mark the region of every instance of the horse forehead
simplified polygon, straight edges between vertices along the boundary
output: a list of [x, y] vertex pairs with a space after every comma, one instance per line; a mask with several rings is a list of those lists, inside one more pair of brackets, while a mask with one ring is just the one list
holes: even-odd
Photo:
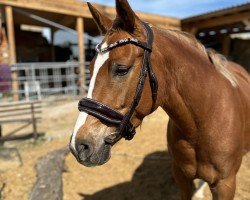
[[[88, 96], [92, 97], [92, 94], [95, 86], [96, 80], [100, 70], [103, 66], [105, 62], [109, 59], [109, 52], [105, 52], [103, 53], [98, 53], [96, 58], [94, 62], [94, 65], [92, 77], [90, 81], [89, 92], [88, 91]], [[104, 48], [108, 46], [108, 45], [105, 41], [101, 46], [101, 48]]]
[[[112, 49], [113, 50], [102, 53], [98, 53], [96, 58], [93, 64], [94, 68], [98, 68], [100, 69], [105, 63], [108, 59], [114, 60], [115, 61], [119, 59], [123, 59], [130, 60], [132, 55], [136, 55], [135, 54], [133, 47], [135, 46], [131, 45], [123, 45], [116, 48], [112, 48]], [[118, 42], [125, 39], [126, 38], [128, 38], [126, 34], [121, 34], [117, 33], [119, 34], [111, 34], [111, 36], [108, 34], [100, 44], [101, 47], [99, 48], [103, 49], [107, 47], [112, 47], [112, 45], [114, 45]]]
[[[98, 53], [96, 59], [94, 63], [94, 72], [97, 68], [99, 72], [99, 70], [104, 64], [108, 59], [109, 57], [109, 52], [106, 52], [102, 53]], [[108, 46], [107, 42], [104, 42], [101, 46], [102, 49], [107, 47]]]

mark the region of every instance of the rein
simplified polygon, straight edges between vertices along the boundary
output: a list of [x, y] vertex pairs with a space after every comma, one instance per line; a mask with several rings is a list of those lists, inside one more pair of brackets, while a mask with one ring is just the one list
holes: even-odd
[[133, 100], [127, 113], [124, 115], [119, 112], [100, 102], [92, 99], [87, 98], [83, 98], [78, 104], [78, 108], [80, 112], [85, 112], [97, 118], [102, 121], [107, 123], [112, 124], [118, 127], [118, 131], [108, 136], [104, 139], [107, 144], [113, 145], [123, 137], [127, 140], [132, 140], [136, 132], [134, 127], [130, 120], [141, 98], [145, 82], [147, 75], [149, 75], [150, 85], [152, 93], [152, 97], [153, 103], [152, 110], [154, 109], [157, 97], [158, 84], [157, 79], [151, 65], [150, 57], [152, 50], [152, 46], [154, 37], [152, 30], [148, 24], [144, 22], [142, 22], [147, 35], [147, 42], [143, 42], [138, 40], [134, 38], [128, 38], [120, 40], [102, 49], [100, 44], [97, 45], [96, 48], [97, 53], [102, 53], [110, 51], [115, 48], [124, 45], [128, 44], [132, 44], [144, 49], [143, 61], [137, 86], [135, 95]]

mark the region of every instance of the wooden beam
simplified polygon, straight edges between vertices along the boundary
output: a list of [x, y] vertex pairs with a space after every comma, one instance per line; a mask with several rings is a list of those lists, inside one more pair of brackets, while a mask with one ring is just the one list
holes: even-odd
[[79, 68], [80, 74], [80, 86], [82, 91], [80, 91], [83, 95], [85, 92], [85, 59], [85, 55], [84, 38], [84, 21], [82, 17], [77, 17], [76, 26], [77, 31], [78, 35], [78, 59], [80, 64]]
[[[12, 65], [16, 63], [16, 53], [15, 40], [14, 23], [13, 14], [13, 10], [11, 6], [6, 6], [5, 9], [6, 16], [7, 30], [8, 35], [9, 53], [9, 64]], [[17, 74], [14, 70], [14, 72], [12, 72], [12, 84], [13, 98], [15, 101], [19, 100], [18, 91], [18, 85]]]
[[207, 13], [192, 17], [189, 17], [181, 20], [183, 24], [186, 24], [191, 23], [196, 21], [200, 21], [208, 19], [212, 19], [218, 18], [224, 16], [228, 16], [232, 15], [236, 13], [241, 13], [250, 10], [250, 3], [246, 3], [241, 5], [229, 8], [221, 9], [217, 11]]
[[62, 20], [58, 23], [60, 24], [68, 27], [73, 24], [75, 23], [75, 17], [70, 16], [66, 15], [61, 19]]
[[14, 7], [24, 8], [33, 10], [37, 10], [56, 13], [69, 15], [76, 16], [81, 16], [90, 18], [91, 16], [90, 12], [88, 10], [86, 3], [78, 2], [74, 2], [59, 0], [61, 1], [41, 0], [38, 1], [34, 0], [30, 0], [27, 4], [27, 0], [17, 0], [13, 1], [7, 0], [0, 0], [0, 4], [13, 6]]
[[[62, 0], [58, 1], [44, 0], [29, 0], [27, 4], [27, 0], [0, 0], [0, 4], [13, 6], [16, 7], [42, 11], [55, 13], [74, 16], [76, 17], [91, 18], [92, 18], [92, 16], [89, 11], [87, 4], [84, 2], [76, 1]], [[155, 25], [159, 25], [167, 27], [167, 26], [176, 28], [180, 28], [180, 20], [176, 18], [157, 15], [144, 13], [140, 12], [136, 12], [141, 19], [145, 21], [147, 21]], [[116, 11], [114, 7], [100, 5], [96, 4], [93, 4], [96, 8], [106, 14], [112, 18], [116, 17]]]
[[[33, 133], [28, 133], [30, 134], [15, 135], [8, 137], [9, 136], [4, 136], [0, 138], [0, 143], [3, 142], [9, 141], [20, 140], [24, 140], [29, 139], [33, 137]], [[44, 136], [46, 134], [42, 133], [38, 133], [37, 136], [38, 137]]]
[[[157, 15], [140, 12], [136, 12], [137, 16], [141, 19], [148, 22], [161, 27], [168, 28], [180, 29], [181, 22], [180, 19], [178, 19], [173, 17], [169, 17]], [[116, 14], [116, 10], [112, 7], [106, 6], [94, 5], [106, 15], [110, 17], [111, 18], [115, 18]]]
[[208, 19], [200, 21], [196, 21], [191, 23], [185, 24], [183, 24], [183, 30], [189, 30], [193, 28], [191, 27], [196, 27], [198, 30], [203, 29], [214, 27], [231, 24], [234, 23], [240, 22], [246, 19], [249, 19], [250, 17], [250, 11], [246, 11], [248, 12], [238, 13], [236, 13], [232, 15], [220, 16], [222, 17]]

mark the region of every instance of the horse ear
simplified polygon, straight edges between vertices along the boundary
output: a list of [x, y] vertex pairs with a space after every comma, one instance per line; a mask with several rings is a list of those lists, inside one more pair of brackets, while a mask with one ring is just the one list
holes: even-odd
[[115, 22], [115, 26], [116, 26], [125, 30], [129, 32], [133, 33], [136, 27], [136, 20], [138, 20], [138, 18], [130, 6], [127, 0], [116, 0], [116, 10], [117, 14]]
[[102, 14], [88, 2], [87, 3], [87, 4], [94, 20], [99, 29], [101, 34], [103, 35], [107, 33], [106, 32], [112, 27], [112, 20], [104, 15]]

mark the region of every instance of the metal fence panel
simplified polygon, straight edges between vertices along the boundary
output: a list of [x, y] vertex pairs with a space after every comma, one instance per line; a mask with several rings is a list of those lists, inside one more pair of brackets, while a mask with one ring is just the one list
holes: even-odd
[[[11, 98], [14, 93], [18, 93], [20, 99], [38, 99], [41, 94], [41, 98], [45, 98], [52, 95], [63, 95], [61, 94], [70, 95], [77, 95], [80, 90], [79, 79], [80, 77], [78, 68], [80, 66], [78, 62], [62, 62], [58, 63], [19, 63], [11, 66], [11, 71], [17, 73], [17, 80], [13, 80], [9, 78], [2, 81], [0, 79], [0, 100], [3, 96]], [[85, 65], [86, 72], [85, 77], [86, 81], [86, 85], [84, 89], [87, 91], [90, 77], [89, 70], [89, 62], [86, 62]], [[31, 88], [26, 88], [32, 85], [32, 83], [38, 83], [39, 87], [40, 94], [30, 87]], [[10, 87], [14, 81], [18, 81], [18, 91], [13, 91]], [[5, 89], [8, 88], [8, 90]]]

